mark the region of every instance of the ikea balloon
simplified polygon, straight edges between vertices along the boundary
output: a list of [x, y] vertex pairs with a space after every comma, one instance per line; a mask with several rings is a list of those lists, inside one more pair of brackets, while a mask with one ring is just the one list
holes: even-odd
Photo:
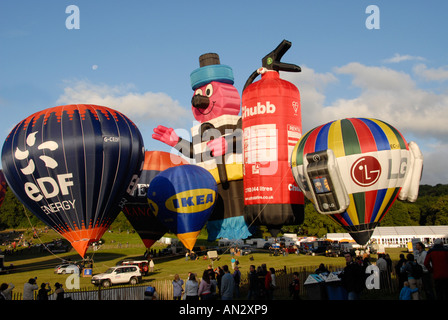
[[168, 230], [155, 216], [151, 211], [147, 199], [147, 190], [152, 180], [161, 172], [171, 167], [187, 164], [186, 160], [174, 154], [161, 151], [146, 151], [143, 169], [138, 181], [137, 186], [131, 195], [126, 194], [126, 203], [123, 208], [123, 212], [142, 240], [146, 248], [150, 248], [153, 244], [163, 236]]
[[98, 241], [122, 209], [118, 206], [125, 193], [131, 190], [141, 171], [144, 155], [143, 141], [139, 130], [126, 116], [112, 109], [100, 106], [79, 104], [53, 107], [37, 112], [17, 124], [6, 139], [2, 151], [2, 165], [7, 182], [20, 201], [36, 216], [68, 240], [83, 258], [90, 243]]
[[330, 122], [313, 129], [306, 133], [296, 145], [291, 158], [292, 171], [297, 183], [307, 198], [312, 201], [317, 211], [322, 214], [327, 214], [336, 222], [347, 230], [358, 244], [363, 245], [367, 243], [375, 228], [386, 214], [403, 189], [413, 189], [406, 186], [407, 177], [412, 174], [417, 175], [412, 183], [417, 185], [422, 171], [417, 168], [421, 161], [414, 161], [419, 152], [410, 151], [408, 144], [399, 131], [392, 126], [380, 120], [364, 118], [349, 118]]
[[2, 170], [0, 170], [0, 208], [4, 200], [7, 189], [7, 183]]
[[159, 174], [154, 178], [149, 186], [147, 194], [149, 206], [156, 216], [171, 232], [175, 233], [187, 249], [192, 250], [196, 241], [197, 237], [207, 221], [214, 208], [217, 195], [217, 184], [211, 173], [205, 169], [196, 165], [183, 165], [167, 169]]

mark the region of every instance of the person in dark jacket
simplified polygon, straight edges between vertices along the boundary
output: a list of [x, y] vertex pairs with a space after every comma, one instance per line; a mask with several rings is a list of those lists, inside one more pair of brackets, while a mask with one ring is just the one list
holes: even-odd
[[256, 269], [254, 265], [250, 265], [250, 269], [248, 279], [249, 277], [249, 289], [248, 293], [247, 300], [256, 299], [257, 299], [258, 295], [258, 277], [256, 271]]
[[344, 255], [346, 262], [346, 266], [343, 271], [339, 276], [341, 278], [343, 287], [345, 288], [348, 294], [348, 300], [358, 300], [360, 297], [360, 295], [365, 286], [365, 281], [366, 277], [363, 273], [363, 269], [359, 264], [355, 262], [351, 253], [347, 251]]
[[[41, 287], [38, 292], [37, 299], [40, 300], [48, 300], [48, 296], [50, 291], [51, 291], [51, 287], [50, 287], [49, 283], [42, 283], [41, 286]], [[48, 288], [46, 288], [47, 284], [48, 284]]]
[[403, 273], [401, 268], [402, 268], [404, 264], [406, 264], [407, 261], [403, 253], [399, 255], [400, 258], [396, 265], [395, 266], [395, 272], [398, 278], [398, 283], [399, 289], [403, 288], [405, 280], [406, 282], [407, 280], [407, 275], [404, 271]]
[[432, 273], [434, 281], [434, 287], [436, 295], [436, 300], [448, 300], [448, 250], [444, 248], [443, 243], [441, 239], [436, 239], [433, 247], [428, 251], [425, 259], [424, 264], [428, 271]]

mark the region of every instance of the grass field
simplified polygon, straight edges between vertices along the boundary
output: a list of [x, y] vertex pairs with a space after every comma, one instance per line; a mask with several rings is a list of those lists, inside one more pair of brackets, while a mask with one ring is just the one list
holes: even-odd
[[[5, 266], [14, 265], [12, 273], [0, 275], [0, 282], [13, 283], [15, 287], [14, 292], [22, 292], [23, 284], [33, 277], [37, 277], [37, 283], [49, 282], [52, 286], [57, 282], [64, 283], [68, 275], [54, 274], [54, 267], [61, 263], [62, 259], [76, 261], [81, 259], [75, 250], [65, 253], [51, 254], [47, 252], [32, 254], [19, 254], [5, 257]], [[125, 258], [141, 258], [146, 250], [137, 233], [117, 232], [108, 232], [103, 236], [104, 244], [98, 251], [88, 250], [87, 255], [93, 257], [94, 262], [93, 274], [104, 272], [108, 268]], [[345, 266], [345, 259], [341, 257], [334, 257], [299, 255], [291, 254], [287, 256], [270, 256], [268, 252], [258, 252], [252, 254], [254, 261], [249, 260], [250, 255], [237, 257], [240, 263], [241, 273], [248, 272], [250, 263], [258, 266], [264, 263], [268, 266], [276, 269], [306, 266], [317, 266], [321, 263], [333, 266]], [[154, 272], [143, 278], [144, 282], [155, 280], [172, 279], [177, 272], [182, 279], [186, 279], [188, 272], [196, 272], [200, 278], [203, 271], [210, 264], [210, 260], [205, 260], [201, 257], [195, 261], [185, 261], [185, 257], [181, 255], [175, 258], [160, 257], [154, 259], [155, 263]], [[228, 252], [221, 255], [219, 261], [214, 261], [214, 266], [231, 265], [231, 257]], [[394, 261], [398, 260], [398, 256], [404, 249], [389, 249], [388, 252]], [[90, 278], [80, 278], [80, 288], [94, 287], [90, 282]], [[52, 231], [39, 237], [44, 242], [49, 241], [53, 238], [58, 238]], [[198, 239], [197, 245], [217, 245], [202, 239]], [[167, 246], [157, 243], [152, 248], [158, 250]], [[377, 257], [373, 255], [373, 261]]]

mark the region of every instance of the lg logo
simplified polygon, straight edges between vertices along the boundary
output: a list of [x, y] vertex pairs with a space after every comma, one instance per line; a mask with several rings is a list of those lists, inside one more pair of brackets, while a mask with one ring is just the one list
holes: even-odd
[[364, 156], [356, 161], [352, 166], [350, 171], [353, 181], [358, 185], [363, 187], [367, 187], [372, 185], [376, 183], [381, 175], [381, 166], [379, 162], [376, 158], [369, 156]]

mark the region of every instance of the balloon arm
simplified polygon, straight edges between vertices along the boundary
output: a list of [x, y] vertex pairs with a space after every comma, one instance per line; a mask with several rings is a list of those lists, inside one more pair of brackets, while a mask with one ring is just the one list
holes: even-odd
[[165, 127], [161, 125], [159, 125], [159, 126], [153, 129], [153, 131], [152, 138], [160, 141], [173, 147], [178, 143], [180, 138], [177, 135], [174, 131], [174, 129]]
[[222, 156], [226, 154], [228, 150], [228, 143], [224, 137], [218, 137], [218, 138], [211, 140], [207, 142], [207, 146], [210, 150], [213, 157], [217, 157]]
[[207, 146], [211, 151], [211, 155], [214, 157], [222, 156], [230, 152], [238, 153], [242, 153], [242, 120], [240, 119], [237, 124], [237, 127], [231, 135], [226, 135], [225, 137], [221, 137], [211, 140], [207, 142]]

